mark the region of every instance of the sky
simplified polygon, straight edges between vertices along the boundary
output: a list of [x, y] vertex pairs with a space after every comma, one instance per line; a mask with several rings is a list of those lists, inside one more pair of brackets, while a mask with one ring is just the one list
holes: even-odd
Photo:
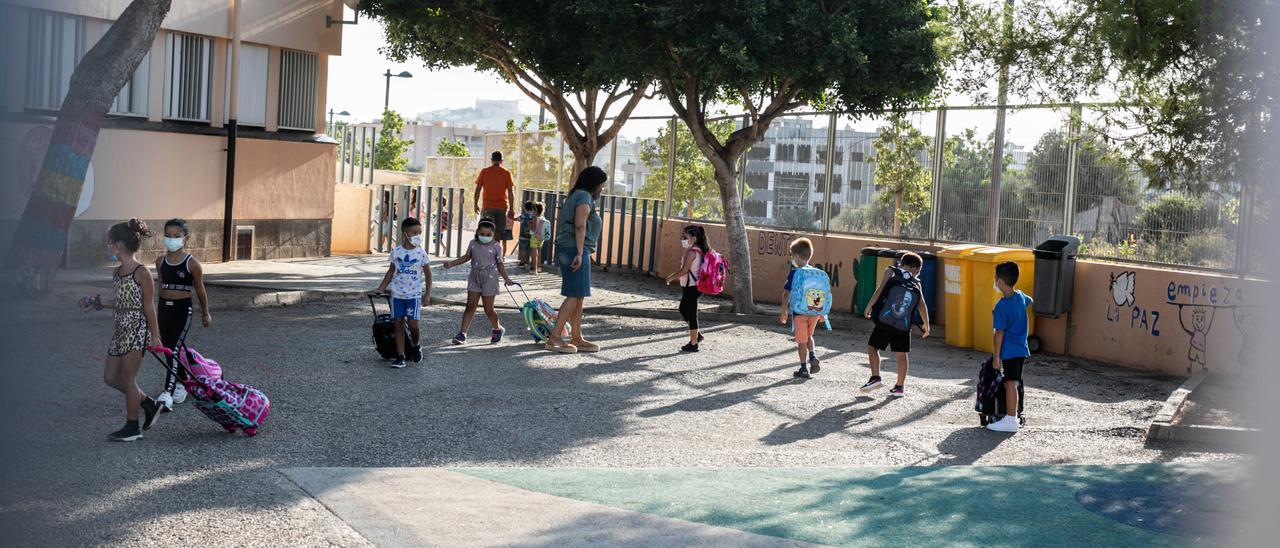
[[[362, 17], [358, 24], [343, 26], [342, 55], [329, 57], [328, 104], [335, 112], [350, 111], [349, 123], [371, 121], [379, 117], [382, 111], [386, 79], [383, 75], [389, 68], [394, 75], [407, 70], [413, 78], [391, 78], [390, 107], [410, 120], [420, 113], [439, 109], [471, 107], [477, 99], [519, 100], [523, 114], [538, 116], [538, 105], [515, 86], [505, 82], [493, 73], [479, 72], [469, 68], [428, 71], [420, 61], [412, 59], [405, 63], [392, 62], [378, 50], [385, 42], [382, 22]], [[1030, 148], [1045, 131], [1062, 126], [1067, 112], [1031, 111], [1010, 113], [1007, 124], [1007, 141]], [[994, 112], [952, 111], [948, 117], [948, 134], [965, 127], [976, 127], [982, 135], [995, 128]], [[661, 121], [631, 120], [621, 133], [629, 138], [654, 136]], [[670, 108], [663, 99], [646, 100], [636, 109], [635, 116], [671, 116]], [[927, 134], [932, 134], [934, 127], [933, 116], [919, 116], [915, 123]], [[865, 120], [852, 126], [860, 130], [872, 130], [882, 123], [878, 120]], [[344, 8], [346, 20], [355, 17], [351, 10]], [[815, 126], [826, 127], [826, 120], [818, 120]]]

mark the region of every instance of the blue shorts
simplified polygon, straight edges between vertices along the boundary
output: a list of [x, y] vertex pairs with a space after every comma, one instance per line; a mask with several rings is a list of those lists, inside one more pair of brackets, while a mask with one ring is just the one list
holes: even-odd
[[577, 254], [576, 248], [556, 248], [556, 260], [561, 270], [562, 282], [561, 295], [565, 297], [585, 298], [590, 296], [590, 258], [589, 254], [584, 257], [580, 266], [576, 272], [571, 267], [573, 261]]
[[421, 308], [421, 297], [417, 298], [406, 299], [392, 298], [392, 318], [405, 318], [411, 320], [420, 320]]

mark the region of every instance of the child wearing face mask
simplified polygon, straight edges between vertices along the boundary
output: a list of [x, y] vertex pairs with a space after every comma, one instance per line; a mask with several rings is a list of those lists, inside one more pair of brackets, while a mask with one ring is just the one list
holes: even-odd
[[[201, 322], [204, 327], [210, 327], [212, 321], [200, 262], [185, 250], [185, 244], [189, 231], [186, 221], [178, 217], [165, 222], [163, 243], [167, 253], [156, 260], [156, 268], [160, 281], [158, 295], [157, 318], [161, 344], [167, 348], [174, 348], [185, 339], [193, 312], [192, 301], [193, 294], [199, 298], [202, 315]], [[173, 405], [185, 401], [186, 391], [180, 381], [186, 379], [186, 372], [176, 365], [174, 355], [168, 356], [168, 368], [163, 392], [156, 399], [162, 403], [166, 412], [172, 410]]]
[[501, 324], [494, 308], [494, 300], [499, 291], [498, 280], [500, 276], [508, 286], [514, 284], [505, 269], [501, 244], [495, 241], [496, 225], [491, 219], [481, 219], [475, 232], [475, 239], [469, 244], [466, 254], [452, 261], [444, 263], [443, 268], [448, 269], [471, 261], [472, 267], [468, 279], [468, 299], [459, 331], [452, 341], [456, 345], [464, 344], [478, 305], [483, 300], [485, 314], [492, 326], [491, 345], [500, 342], [505, 331]]
[[[428, 300], [432, 281], [428, 266], [429, 258], [423, 247], [423, 228], [419, 220], [413, 217], [407, 217], [401, 222], [402, 244], [394, 249], [390, 256], [390, 266], [380, 285], [373, 293], [380, 294], [391, 288], [392, 295], [392, 314], [398, 356], [390, 366], [398, 369], [406, 366], [406, 357], [418, 364], [422, 359], [419, 323], [424, 294]], [[412, 339], [407, 355], [404, 332], [405, 321], [408, 325]]]
[[680, 267], [666, 278], [667, 286], [679, 281], [682, 292], [679, 309], [682, 318], [687, 322], [689, 329], [689, 342], [680, 348], [684, 352], [699, 352], [699, 343], [705, 338], [699, 333], [698, 302], [702, 294], [698, 287], [698, 275], [701, 270], [705, 254], [710, 250], [703, 227], [695, 225], [688, 225], [681, 232], [681, 245], [684, 250]]

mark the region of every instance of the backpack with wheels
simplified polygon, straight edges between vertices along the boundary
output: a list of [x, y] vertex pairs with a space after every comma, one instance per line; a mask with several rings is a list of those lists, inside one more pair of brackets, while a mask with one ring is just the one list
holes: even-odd
[[826, 329], [830, 330], [830, 326], [827, 320], [832, 304], [832, 296], [829, 276], [825, 271], [811, 266], [806, 266], [795, 270], [789, 295], [790, 311], [793, 315], [818, 316], [823, 317]]
[[893, 271], [879, 299], [873, 306], [872, 310], [874, 319], [876, 323], [898, 333], [908, 333], [913, 323], [914, 316], [921, 294], [919, 279], [903, 269], [896, 267], [891, 267]]
[[[372, 336], [376, 351], [384, 359], [391, 360], [399, 357], [395, 340], [395, 324], [390, 312], [391, 304], [391, 298], [389, 294], [383, 294], [387, 304], [389, 312], [385, 314], [379, 314], [374, 303], [375, 295], [368, 295], [375, 319], [372, 325]], [[406, 355], [412, 354], [413, 350], [409, 348], [412, 340], [407, 321], [403, 327], [406, 347]]]
[[[536, 343], [546, 343], [556, 322], [556, 311], [545, 301], [536, 298], [530, 299], [524, 290], [522, 285], [517, 283], [516, 287], [520, 289], [525, 299], [522, 305], [508, 286], [507, 291], [519, 308], [521, 316], [524, 321], [532, 339]], [[570, 333], [571, 329], [566, 323], [564, 330], [567, 337]]]
[[[1002, 418], [1006, 413], [1007, 409], [1006, 404], [1007, 398], [1003, 383], [1003, 371], [994, 368], [992, 361], [989, 357], [982, 365], [978, 378], [976, 394], [975, 409], [979, 414], [980, 424], [985, 426]], [[1022, 383], [1018, 382], [1017, 388], [1018, 398], [1018, 420], [1020, 424], [1026, 424], [1023, 416], [1024, 402], [1024, 392]]]
[[709, 250], [703, 253], [702, 264], [697, 274], [697, 289], [702, 293], [708, 295], [717, 295], [723, 292], [728, 268], [727, 262], [716, 250]]

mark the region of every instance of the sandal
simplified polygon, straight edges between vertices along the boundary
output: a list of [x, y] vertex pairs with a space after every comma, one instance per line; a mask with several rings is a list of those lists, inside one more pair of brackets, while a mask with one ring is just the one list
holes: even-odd
[[558, 341], [549, 340], [544, 344], [544, 349], [557, 353], [568, 354], [577, 353], [579, 349], [575, 345]]
[[595, 343], [579, 339], [581, 340], [573, 340], [570, 344], [576, 347], [581, 352], [593, 353], [600, 351], [600, 346]]

